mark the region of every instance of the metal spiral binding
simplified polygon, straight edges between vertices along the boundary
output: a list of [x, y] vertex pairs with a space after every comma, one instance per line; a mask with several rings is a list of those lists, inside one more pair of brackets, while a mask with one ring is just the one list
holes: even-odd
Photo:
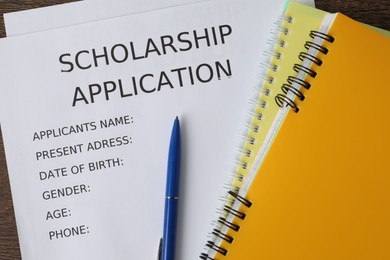
[[224, 209], [226, 212], [231, 214], [243, 220], [244, 218], [245, 220], [246, 214], [244, 213], [234, 209], [231, 207], [227, 205], [225, 205]]
[[295, 94], [299, 99], [299, 100], [303, 101], [305, 97], [298, 89], [288, 84], [283, 84], [281, 88], [284, 93], [287, 94], [288, 94], [289, 91]]
[[232, 196], [238, 201], [242, 204], [243, 204], [248, 207], [248, 208], [252, 206], [252, 203], [248, 200], [244, 198], [236, 193], [232, 191], [228, 191], [228, 193]]
[[322, 38], [322, 39], [327, 41], [331, 43], [333, 43], [335, 39], [334, 37], [319, 31], [311, 31], [310, 33], [310, 37], [314, 39], [316, 37]]
[[289, 76], [287, 80], [287, 81], [290, 85], [294, 84], [294, 83], [299, 85], [303, 87], [308, 90], [309, 88], [310, 90], [311, 85], [310, 83], [303, 80], [297, 77], [293, 76]]
[[322, 60], [321, 60], [313, 55], [310, 54], [305, 52], [301, 52], [298, 57], [299, 57], [300, 60], [303, 61], [306, 59], [311, 61], [313, 63], [319, 66], [323, 65], [322, 64]]
[[[215, 238], [219, 238], [225, 241], [230, 244], [233, 242], [234, 238], [226, 233], [222, 232], [220, 228], [213, 228], [212, 234]], [[227, 219], [223, 217], [219, 217], [218, 223], [227, 228], [237, 233], [240, 229], [240, 226], [227, 220]], [[228, 252], [228, 250], [218, 245], [210, 240], [206, 242], [206, 247], [221, 254], [225, 256]], [[245, 213], [234, 209], [228, 205], [224, 205], [224, 211], [244, 221], [246, 215]], [[252, 202], [244, 198], [235, 192], [230, 190], [228, 193], [230, 195], [242, 204], [249, 208], [252, 206]], [[200, 258], [204, 260], [214, 260], [206, 253], [201, 253]]]
[[233, 230], [233, 231], [237, 231], [235, 232], [239, 231], [240, 227], [240, 226], [226, 220], [226, 219], [222, 217], [221, 216], [218, 220], [219, 223]]
[[294, 72], [295, 70], [298, 74], [301, 71], [307, 74], [313, 78], [315, 78], [317, 74], [315, 71], [300, 64], [296, 64], [293, 66]]
[[[240, 149], [240, 159], [235, 160], [236, 166], [236, 172], [234, 177], [235, 183], [231, 184], [225, 196], [221, 198], [224, 202], [220, 210], [217, 209], [218, 219], [213, 222], [214, 226], [210, 235], [211, 239], [207, 241], [205, 248], [206, 252], [201, 253], [199, 257], [204, 260], [214, 260], [213, 254], [216, 252], [222, 255], [226, 255], [229, 251], [218, 243], [221, 241], [231, 244], [234, 240], [233, 236], [227, 234], [227, 229], [234, 233], [240, 231], [240, 225], [236, 223], [235, 219], [244, 221], [247, 215], [234, 206], [243, 205], [248, 208], [252, 207], [252, 202], [238, 194], [246, 177], [245, 173], [250, 169], [251, 165], [248, 161], [253, 153], [252, 148], [256, 143], [256, 138], [261, 129], [262, 122], [264, 119], [264, 112], [268, 106], [268, 102], [272, 102], [270, 98], [272, 91], [276, 91], [275, 81], [273, 75], [278, 72], [279, 68], [278, 64], [279, 60], [283, 58], [283, 54], [276, 49], [285, 47], [287, 43], [284, 39], [290, 32], [286, 25], [290, 24], [295, 20], [291, 17], [284, 17], [275, 22], [275, 27], [272, 33], [275, 37], [267, 41], [273, 51], [266, 51], [262, 54], [269, 58], [269, 62], [265, 62], [258, 64], [262, 70], [267, 72], [258, 76], [261, 82], [255, 89], [255, 93], [256, 97], [248, 101], [254, 107], [248, 111], [250, 121], [245, 125], [247, 132], [243, 138], [243, 143]], [[299, 79], [292, 78], [289, 80], [299, 82]]]
[[232, 243], [234, 239], [232, 238], [234, 237], [228, 236], [229, 235], [223, 233], [218, 229], [213, 229], [213, 230], [212, 234], [218, 237], [219, 237], [224, 240], [228, 242], [228, 243]]
[[201, 253], [200, 258], [200, 259], [205, 260], [213, 260], [213, 258], [209, 257], [208, 254], [205, 253]]
[[221, 247], [217, 245], [212, 241], [207, 241], [207, 242], [206, 246], [209, 247], [209, 248], [214, 250], [223, 255], [226, 255], [227, 254], [227, 250], [226, 249]]
[[[293, 76], [289, 76], [287, 80], [288, 84], [283, 84], [281, 87], [283, 94], [279, 94], [275, 96], [276, 103], [279, 107], [288, 106], [296, 113], [300, 110], [295, 101], [294, 102], [295, 96], [298, 100], [302, 101], [306, 98], [300, 89], [300, 87], [307, 89], [311, 87], [310, 83], [298, 77]], [[317, 31], [311, 31], [309, 35], [313, 40], [313, 41], [308, 41], [303, 45], [309, 52], [301, 52], [298, 57], [302, 62], [307, 61], [318, 66], [322, 65], [323, 61], [312, 54], [310, 52], [311, 49], [322, 53], [325, 55], [329, 53], [329, 49], [314, 41], [318, 37], [319, 38], [330, 43], [334, 43], [335, 39], [334, 37], [324, 33]], [[298, 73], [303, 73], [303, 75], [307, 75], [313, 78], [317, 77], [317, 72], [310, 68], [309, 66], [300, 64], [295, 64], [293, 67], [294, 71]], [[292, 98], [287, 94], [292, 93], [294, 98]], [[293, 86], [297, 85], [298, 87]]]

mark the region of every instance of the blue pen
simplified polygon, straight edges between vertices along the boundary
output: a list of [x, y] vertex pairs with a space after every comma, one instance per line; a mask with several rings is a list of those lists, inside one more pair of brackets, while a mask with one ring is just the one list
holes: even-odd
[[180, 126], [178, 117], [176, 117], [173, 127], [170, 142], [168, 158], [168, 164], [166, 186], [165, 206], [164, 215], [164, 219], [163, 234], [162, 243], [160, 243], [161, 249], [161, 253], [160, 260], [175, 260], [176, 231], [177, 223], [178, 202], [180, 175], [180, 151], [181, 153], [180, 144]]

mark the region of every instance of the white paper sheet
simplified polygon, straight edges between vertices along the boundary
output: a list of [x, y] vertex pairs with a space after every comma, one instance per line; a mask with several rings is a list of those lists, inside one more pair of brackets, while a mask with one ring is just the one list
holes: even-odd
[[73, 25], [115, 17], [169, 7], [191, 3], [204, 1], [206, 0], [166, 0], [162, 1], [158, 0], [87, 0], [52, 6], [27, 10], [4, 14], [4, 19], [7, 36], [11, 36], [40, 31]]
[[[201, 0], [166, 0], [162, 1], [156, 0], [113, 0], [109, 1], [105, 0], [89, 0], [41, 8], [5, 14], [4, 17], [6, 31], [8, 36], [11, 36], [40, 31], [77, 24], [104, 19], [161, 8], [194, 2], [198, 2]], [[299, 0], [297, 1], [314, 7], [314, 0]]]
[[[162, 224], [168, 143], [173, 120], [178, 114], [182, 125], [182, 165], [177, 254], [177, 260], [196, 260], [203, 249], [223, 188], [230, 167], [236, 136], [240, 129], [258, 70], [257, 66], [273, 21], [282, 11], [283, 0], [268, 2], [254, 0], [214, 1], [122, 17], [77, 26], [0, 39], [0, 65], [2, 69], [0, 80], [0, 102], [1, 124], [23, 260], [92, 259], [96, 260], [155, 259], [162, 230]], [[104, 46], [109, 57], [108, 66], [104, 57], [97, 58], [97, 67], [93, 58], [105, 52]], [[198, 38], [207, 33], [210, 37], [198, 40], [199, 48], [195, 46], [195, 32]], [[100, 122], [113, 118], [109, 127], [103, 127]], [[135, 90], [132, 82], [133, 76], [138, 84]], [[79, 65], [72, 60], [76, 57]], [[116, 90], [111, 92], [115, 83]]]

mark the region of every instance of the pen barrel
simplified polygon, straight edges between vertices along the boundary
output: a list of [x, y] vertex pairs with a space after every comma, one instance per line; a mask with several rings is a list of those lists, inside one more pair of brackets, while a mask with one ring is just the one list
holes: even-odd
[[168, 160], [165, 203], [163, 236], [162, 247], [161, 260], [175, 260], [175, 255], [176, 233], [178, 208], [179, 200], [178, 202], [180, 175], [180, 152], [181, 154], [180, 127], [179, 121], [176, 117], [172, 130], [171, 139], [169, 149]]
[[175, 258], [176, 231], [177, 223], [178, 199], [169, 197], [165, 199], [165, 206], [166, 212], [164, 218], [163, 242], [162, 251], [162, 260], [174, 260]]
[[173, 126], [172, 131], [170, 142], [168, 158], [167, 176], [166, 185], [166, 197], [178, 197], [179, 192], [180, 172], [180, 158], [181, 150], [180, 131], [180, 127], [178, 119], [176, 119]]

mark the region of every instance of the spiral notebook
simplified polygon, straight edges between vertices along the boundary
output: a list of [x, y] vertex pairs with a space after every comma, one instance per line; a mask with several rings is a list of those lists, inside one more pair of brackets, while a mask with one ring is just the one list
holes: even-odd
[[[304, 61], [293, 66], [295, 82], [282, 84], [276, 94], [274, 103], [283, 107], [278, 113], [273, 131], [275, 139], [264, 160], [249, 189], [240, 189], [239, 193], [230, 192], [236, 199], [233, 207], [227, 206], [228, 216], [220, 221], [222, 229], [212, 232], [219, 238], [209, 242], [210, 251], [201, 255], [202, 259], [389, 259], [390, 205], [390, 166], [388, 162], [388, 152], [390, 148], [390, 128], [387, 103], [390, 90], [386, 82], [390, 64], [390, 40], [365, 26], [340, 14], [328, 15], [323, 18], [320, 30], [313, 28], [307, 31], [306, 41], [302, 46], [302, 50], [295, 53]], [[306, 14], [293, 9], [294, 3], [287, 12], [292, 21], [290, 38], [294, 37], [294, 21], [308, 18]]]
[[[288, 82], [294, 82], [299, 80], [295, 77], [288, 76], [295, 74], [293, 65], [300, 62], [300, 58], [296, 55], [301, 49], [307, 39], [307, 31], [314, 28], [319, 29], [323, 18], [326, 12], [313, 8], [308, 8], [306, 5], [293, 3], [285, 6], [285, 13], [279, 20], [275, 22], [272, 35], [275, 36], [267, 41], [272, 46], [268, 47], [274, 52], [265, 52], [264, 54], [269, 56], [269, 61], [262, 64], [260, 79], [254, 90], [254, 95], [250, 102], [252, 105], [248, 108], [249, 114], [246, 127], [244, 127], [243, 140], [239, 147], [238, 152], [237, 164], [234, 170], [232, 182], [225, 187], [235, 195], [241, 190], [247, 190], [262, 160], [262, 156], [266, 151], [275, 131], [274, 129], [277, 124], [276, 118], [279, 108], [274, 101], [278, 92], [280, 86], [286, 78]], [[220, 238], [220, 232], [225, 233], [227, 228], [220, 222], [225, 223], [225, 218], [230, 218], [226, 214], [233, 205], [237, 198], [228, 193], [222, 199], [223, 203], [217, 211], [217, 216], [218, 220], [212, 223], [211, 230], [212, 237], [205, 248], [206, 253], [209, 249], [213, 252]], [[291, 26], [291, 14], [297, 12], [305, 14], [305, 19], [295, 19], [294, 23], [293, 38], [288, 28]], [[209, 254], [203, 253], [202, 256]]]
[[[292, 2], [292, 5], [285, 5], [286, 13], [276, 23], [271, 34], [275, 37], [268, 39], [267, 43], [271, 45], [269, 49], [273, 50], [273, 52], [265, 52], [264, 55], [269, 56], [268, 62], [260, 64], [261, 69], [259, 71], [261, 80], [258, 81], [254, 93], [254, 97], [250, 100], [251, 106], [248, 110], [249, 117], [247, 120], [247, 127], [245, 127], [244, 140], [239, 150], [237, 167], [235, 168], [233, 181], [232, 185], [236, 193], [245, 183], [249, 183], [254, 170], [258, 169], [261, 162], [261, 155], [265, 153], [267, 144], [272, 136], [272, 130], [275, 125], [275, 121], [279, 108], [274, 102], [279, 87], [286, 78], [290, 83], [298, 80], [291, 76], [294, 72], [293, 66], [302, 59], [295, 54], [305, 42], [307, 30], [315, 28], [319, 29], [322, 20], [326, 12], [319, 10], [297, 2]], [[289, 36], [291, 33], [288, 28], [291, 23], [289, 13], [298, 11], [305, 14], [305, 19], [299, 19], [294, 22], [295, 27], [293, 31], [294, 37]]]

